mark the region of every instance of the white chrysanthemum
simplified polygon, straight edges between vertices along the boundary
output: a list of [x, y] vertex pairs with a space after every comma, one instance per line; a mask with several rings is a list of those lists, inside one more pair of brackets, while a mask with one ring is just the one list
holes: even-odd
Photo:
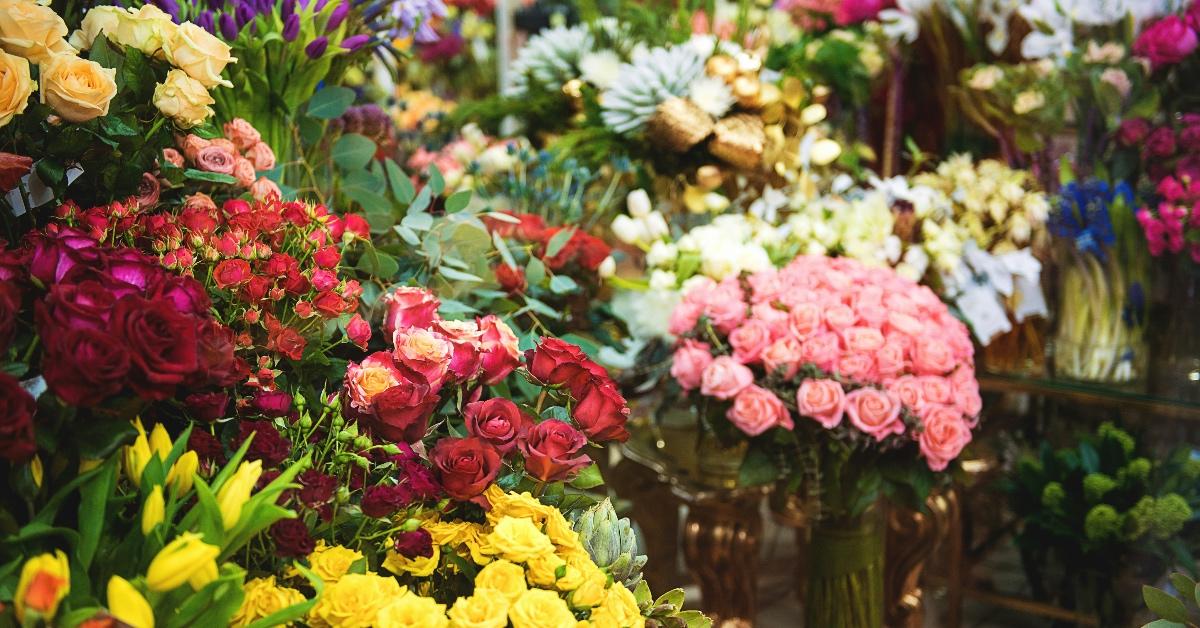
[[520, 96], [526, 93], [531, 82], [543, 85], [551, 89], [557, 89], [567, 81], [579, 76], [578, 64], [584, 54], [592, 51], [594, 44], [593, 36], [584, 25], [577, 25], [569, 28], [560, 26], [543, 30], [529, 39], [525, 46], [520, 50], [512, 65], [512, 83], [506, 91], [509, 96]]
[[690, 46], [677, 46], [670, 49], [656, 48], [636, 54], [632, 63], [621, 65], [619, 79], [611, 88], [602, 93], [602, 119], [608, 127], [619, 133], [633, 133], [642, 129], [661, 103], [673, 97], [683, 97], [692, 83], [700, 76], [704, 68], [704, 60]]
[[688, 98], [701, 109], [715, 118], [721, 118], [733, 105], [735, 100], [727, 83], [718, 77], [702, 76], [692, 83], [688, 92]]
[[610, 49], [584, 54], [579, 63], [580, 75], [583, 80], [601, 89], [607, 89], [615, 83], [620, 75], [621, 61], [617, 54]]

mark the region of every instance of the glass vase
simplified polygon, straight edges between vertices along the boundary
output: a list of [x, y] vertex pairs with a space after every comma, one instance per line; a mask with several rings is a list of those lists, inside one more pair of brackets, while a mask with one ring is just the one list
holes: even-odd
[[1200, 266], [1187, 257], [1181, 257], [1171, 271], [1170, 288], [1165, 301], [1154, 314], [1156, 319], [1152, 326], [1156, 336], [1155, 350], [1153, 356], [1150, 392], [1159, 396], [1189, 402], [1200, 402]]
[[1043, 316], [1029, 317], [1020, 323], [1012, 321], [1012, 330], [997, 336], [986, 346], [982, 350], [981, 360], [985, 371], [999, 374], [1029, 377], [1041, 377], [1046, 375], [1046, 367], [1047, 321]]
[[877, 504], [851, 521], [837, 519], [816, 521], [812, 530], [807, 559], [808, 563], [807, 589], [804, 602], [805, 624], [808, 628], [877, 628], [883, 625], [884, 591], [884, 557], [885, 529], [881, 508]]

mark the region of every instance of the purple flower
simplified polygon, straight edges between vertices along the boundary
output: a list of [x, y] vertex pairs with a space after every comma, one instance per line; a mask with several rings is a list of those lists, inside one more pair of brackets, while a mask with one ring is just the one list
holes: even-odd
[[336, 7], [330, 14], [326, 27], [326, 32], [331, 33], [337, 29], [342, 23], [348, 14], [351, 6], [347, 3], [343, 2]]
[[222, 36], [228, 41], [232, 41], [237, 38], [240, 28], [240, 24], [235, 20], [234, 16], [228, 13], [223, 13], [219, 19], [219, 25]]
[[348, 51], [354, 51], [363, 47], [371, 38], [371, 36], [367, 34], [360, 34], [347, 38], [341, 42], [340, 47]]
[[285, 24], [282, 33], [284, 40], [288, 42], [294, 41], [300, 32], [300, 19], [298, 15], [293, 14], [285, 20]]
[[238, 26], [242, 26], [254, 20], [257, 14], [253, 6], [244, 2], [239, 2], [236, 7], [234, 12]]
[[280, 7], [280, 17], [285, 21], [290, 17], [295, 14], [296, 0], [285, 0]]
[[175, 0], [152, 0], [151, 3], [170, 15], [175, 22], [179, 22], [180, 12], [180, 8], [178, 2]]
[[305, 48], [306, 55], [311, 59], [318, 59], [324, 54], [328, 46], [328, 38], [324, 36], [320, 36], [308, 44]]
[[211, 34], [215, 34], [216, 33], [214, 16], [212, 10], [204, 10], [195, 20], [196, 24]]

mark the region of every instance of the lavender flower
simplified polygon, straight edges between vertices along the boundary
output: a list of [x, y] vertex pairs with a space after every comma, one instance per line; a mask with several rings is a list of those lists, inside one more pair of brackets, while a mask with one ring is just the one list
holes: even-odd
[[213, 13], [211, 10], [205, 10], [198, 15], [194, 22], [199, 26], [211, 34], [216, 34], [215, 21]]
[[241, 25], [237, 23], [232, 15], [228, 13], [223, 13], [218, 20], [222, 37], [227, 41], [232, 41], [236, 39], [239, 33]]
[[402, 38], [411, 34], [418, 43], [430, 43], [437, 40], [438, 35], [429, 22], [434, 17], [444, 17], [446, 13], [446, 8], [442, 0], [395, 0], [391, 2], [387, 15], [397, 21], [399, 34]]

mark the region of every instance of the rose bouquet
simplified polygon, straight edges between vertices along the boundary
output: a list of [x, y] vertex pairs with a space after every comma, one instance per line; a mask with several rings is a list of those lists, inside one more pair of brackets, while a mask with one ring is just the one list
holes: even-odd
[[[943, 472], [969, 442], [981, 408], [968, 332], [933, 292], [882, 268], [870, 268], [855, 260], [802, 256], [781, 269], [754, 273], [745, 280], [703, 281], [692, 287], [672, 314], [671, 331], [681, 337], [670, 369], [675, 382], [694, 399], [703, 430], [726, 445], [747, 443], [738, 482], [761, 483], [783, 478], [805, 493], [815, 521], [807, 612], [810, 625], [879, 625], [882, 602], [881, 541], [876, 505], [883, 494], [919, 504], [933, 483], [933, 472]], [[826, 571], [829, 564], [838, 564], [837, 573]]]
[[[69, 185], [72, 197], [86, 204], [103, 203], [135, 194], [146, 173], [152, 171], [164, 148], [171, 146], [175, 129], [200, 128], [213, 114], [211, 89], [228, 84], [220, 75], [232, 60], [225, 46], [191, 23], [174, 24], [168, 15], [152, 6], [135, 11], [112, 7], [93, 8], [67, 42], [68, 27], [54, 11], [29, 0], [9, 0], [3, 5], [4, 20], [0, 20], [0, 77], [0, 125], [5, 151], [30, 158], [16, 179], [5, 180], [4, 217], [11, 238], [15, 238], [14, 221], [31, 220], [33, 208], [64, 198]], [[40, 98], [36, 103], [28, 102], [36, 84]]]
[[248, 192], [255, 200], [262, 201], [281, 196], [280, 188], [275, 182], [261, 174], [277, 167], [273, 149], [261, 139], [260, 133], [244, 119], [236, 118], [224, 124], [222, 136], [207, 138], [194, 134], [177, 136], [175, 146], [164, 149], [157, 174], [148, 193], [139, 190], [138, 204], [147, 209], [159, 202], [183, 205], [188, 196], [202, 193], [221, 202]]

